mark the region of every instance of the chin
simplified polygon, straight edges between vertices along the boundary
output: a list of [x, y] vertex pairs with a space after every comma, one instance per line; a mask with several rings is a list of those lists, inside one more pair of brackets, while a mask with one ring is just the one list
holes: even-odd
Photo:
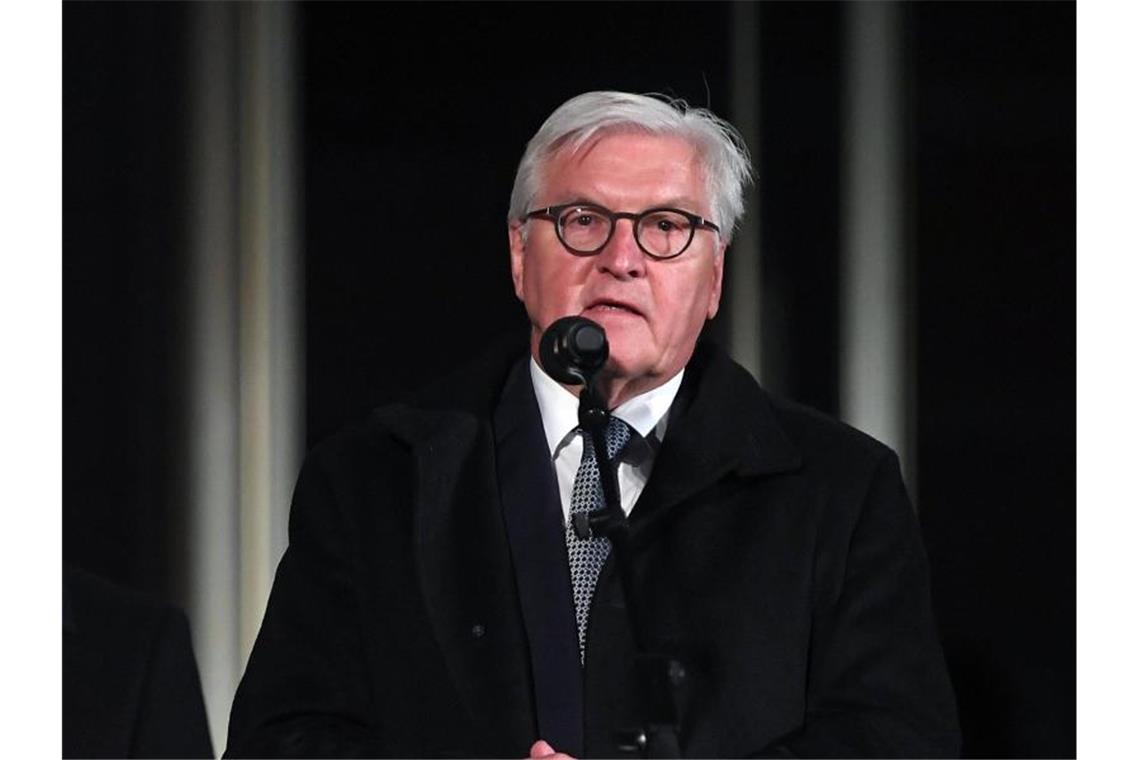
[[606, 375], [612, 379], [622, 379], [631, 380], [645, 377], [652, 373], [652, 365], [642, 356], [623, 351], [611, 343], [610, 356], [605, 369]]

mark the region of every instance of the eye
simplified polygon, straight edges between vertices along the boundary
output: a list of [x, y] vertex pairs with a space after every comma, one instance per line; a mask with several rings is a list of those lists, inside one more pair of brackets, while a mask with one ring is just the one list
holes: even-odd
[[678, 213], [670, 210], [662, 210], [652, 212], [645, 216], [641, 223], [641, 229], [643, 233], [669, 237], [679, 234], [687, 233], [691, 225], [690, 220]]
[[605, 229], [607, 222], [607, 216], [597, 208], [586, 206], [568, 207], [559, 218], [559, 223], [563, 230], [570, 231], [571, 229], [578, 232], [587, 231], [595, 231]]

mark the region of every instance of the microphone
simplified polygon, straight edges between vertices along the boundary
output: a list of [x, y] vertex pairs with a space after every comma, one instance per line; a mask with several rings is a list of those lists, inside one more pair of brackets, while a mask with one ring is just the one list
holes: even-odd
[[611, 413], [595, 387], [596, 374], [604, 366], [609, 354], [609, 348], [604, 329], [595, 322], [581, 316], [567, 316], [557, 320], [549, 326], [540, 339], [539, 357], [544, 370], [556, 381], [567, 384], [585, 386], [579, 396], [578, 422], [591, 439], [600, 465], [602, 487], [606, 502], [613, 508], [592, 513], [582, 512], [573, 516], [572, 526], [575, 533], [581, 540], [590, 538], [594, 528], [601, 535], [612, 535], [613, 531], [624, 529], [624, 514], [621, 510], [619, 487], [605, 446], [605, 433]]
[[608, 358], [609, 348], [604, 329], [594, 321], [578, 316], [567, 316], [557, 320], [549, 326], [540, 339], [539, 356], [543, 368], [552, 378], [561, 383], [591, 387], [593, 377], [604, 365]]

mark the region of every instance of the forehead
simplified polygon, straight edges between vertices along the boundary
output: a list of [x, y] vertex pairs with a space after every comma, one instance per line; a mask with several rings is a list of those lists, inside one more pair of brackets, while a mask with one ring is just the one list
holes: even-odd
[[683, 137], [658, 135], [628, 131], [602, 133], [579, 147], [563, 146], [547, 159], [540, 174], [539, 205], [586, 200], [597, 202], [619, 210], [642, 208], [654, 205], [687, 205], [702, 213], [708, 213], [707, 192], [704, 167], [698, 149]]

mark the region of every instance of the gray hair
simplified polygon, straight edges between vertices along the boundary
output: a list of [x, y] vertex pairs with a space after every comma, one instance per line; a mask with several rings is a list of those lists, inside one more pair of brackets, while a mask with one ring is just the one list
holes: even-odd
[[600, 133], [628, 129], [657, 135], [681, 137], [697, 148], [705, 169], [705, 179], [714, 217], [712, 221], [720, 226], [722, 239], [728, 243], [744, 210], [743, 187], [754, 179], [749, 154], [742, 136], [733, 126], [707, 109], [690, 107], [685, 101], [656, 94], [644, 95], [613, 91], [595, 91], [579, 95], [565, 102], [551, 114], [528, 143], [518, 168], [511, 194], [508, 221], [521, 220], [538, 194], [541, 170], [545, 161], [564, 146], [575, 152]]

